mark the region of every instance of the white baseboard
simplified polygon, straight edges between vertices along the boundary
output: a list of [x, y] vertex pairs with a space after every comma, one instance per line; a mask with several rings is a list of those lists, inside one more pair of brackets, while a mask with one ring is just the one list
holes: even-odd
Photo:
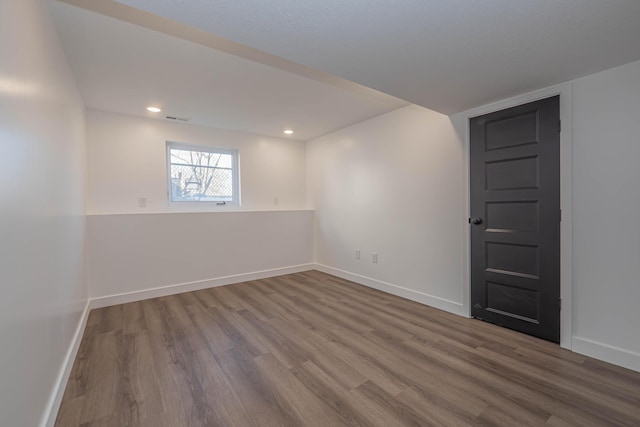
[[601, 360], [636, 371], [640, 372], [640, 354], [631, 351], [606, 344], [588, 339], [574, 336], [572, 339], [572, 351], [581, 354]]
[[468, 317], [464, 312], [462, 304], [396, 285], [346, 271], [316, 263], [313, 267], [317, 270], [332, 275], [397, 296], [401, 297], [452, 313], [461, 316]]
[[247, 273], [234, 275], [202, 280], [171, 285], [105, 296], [91, 298], [90, 300], [92, 309], [138, 301], [181, 293], [194, 291], [208, 288], [261, 279], [311, 270], [314, 268], [314, 264], [310, 263]]
[[55, 423], [61, 403], [66, 387], [83, 335], [89, 314], [90, 310], [90, 300], [87, 300], [83, 311], [62, 364], [53, 387], [52, 391], [47, 403], [39, 424], [40, 427], [53, 427]]

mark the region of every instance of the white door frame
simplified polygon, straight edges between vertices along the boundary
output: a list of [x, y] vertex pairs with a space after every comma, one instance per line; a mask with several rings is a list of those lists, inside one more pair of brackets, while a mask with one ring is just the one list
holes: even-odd
[[[562, 125], [560, 137], [560, 204], [562, 212], [560, 239], [561, 250], [560, 259], [560, 293], [562, 301], [560, 320], [560, 346], [567, 349], [572, 349], [572, 244], [572, 220], [573, 216], [572, 207], [572, 85], [568, 83], [528, 93], [472, 109], [460, 114], [464, 117], [466, 169], [464, 173], [466, 193], [465, 204], [468, 218], [470, 214], [470, 190], [469, 185], [470, 151], [469, 118], [490, 113], [557, 95], [560, 95], [560, 117]], [[463, 311], [469, 316], [471, 315], [470, 296], [471, 292], [470, 263], [470, 228], [464, 234], [463, 284], [465, 283], [463, 298]]]

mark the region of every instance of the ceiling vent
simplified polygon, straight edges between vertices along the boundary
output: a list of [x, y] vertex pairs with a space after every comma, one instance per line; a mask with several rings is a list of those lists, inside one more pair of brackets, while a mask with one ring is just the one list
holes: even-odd
[[165, 116], [166, 119], [171, 120], [178, 121], [187, 122], [191, 119], [187, 118], [172, 116]]

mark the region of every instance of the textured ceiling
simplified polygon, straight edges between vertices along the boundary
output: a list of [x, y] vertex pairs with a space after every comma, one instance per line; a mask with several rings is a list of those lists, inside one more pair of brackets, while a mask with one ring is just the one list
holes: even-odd
[[640, 0], [481, 0], [217, 0], [118, 0], [123, 3], [194, 27], [314, 69], [320, 70], [438, 111], [449, 114], [519, 93], [550, 85], [640, 59]]
[[[308, 140], [409, 104], [407, 102], [359, 85], [255, 50], [130, 8], [108, 0], [76, 1], [101, 13], [56, 1], [48, 2], [54, 21], [87, 108], [163, 119], [165, 115], [190, 118], [190, 123], [245, 131], [266, 135], [301, 140]], [[146, 105], [157, 105], [163, 108], [162, 114], [147, 113]], [[283, 134], [285, 128], [295, 129], [294, 135], [288, 137]]]

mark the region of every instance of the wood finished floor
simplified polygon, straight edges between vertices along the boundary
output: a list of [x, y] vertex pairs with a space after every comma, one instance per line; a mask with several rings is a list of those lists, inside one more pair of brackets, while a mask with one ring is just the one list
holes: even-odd
[[491, 425], [516, 426], [535, 425], [568, 426], [640, 425], [640, 374], [561, 349], [556, 345], [475, 320], [462, 318], [315, 271], [232, 285], [92, 310], [58, 416], [56, 426], [164, 426], [168, 427], [229, 426], [438, 426]]

